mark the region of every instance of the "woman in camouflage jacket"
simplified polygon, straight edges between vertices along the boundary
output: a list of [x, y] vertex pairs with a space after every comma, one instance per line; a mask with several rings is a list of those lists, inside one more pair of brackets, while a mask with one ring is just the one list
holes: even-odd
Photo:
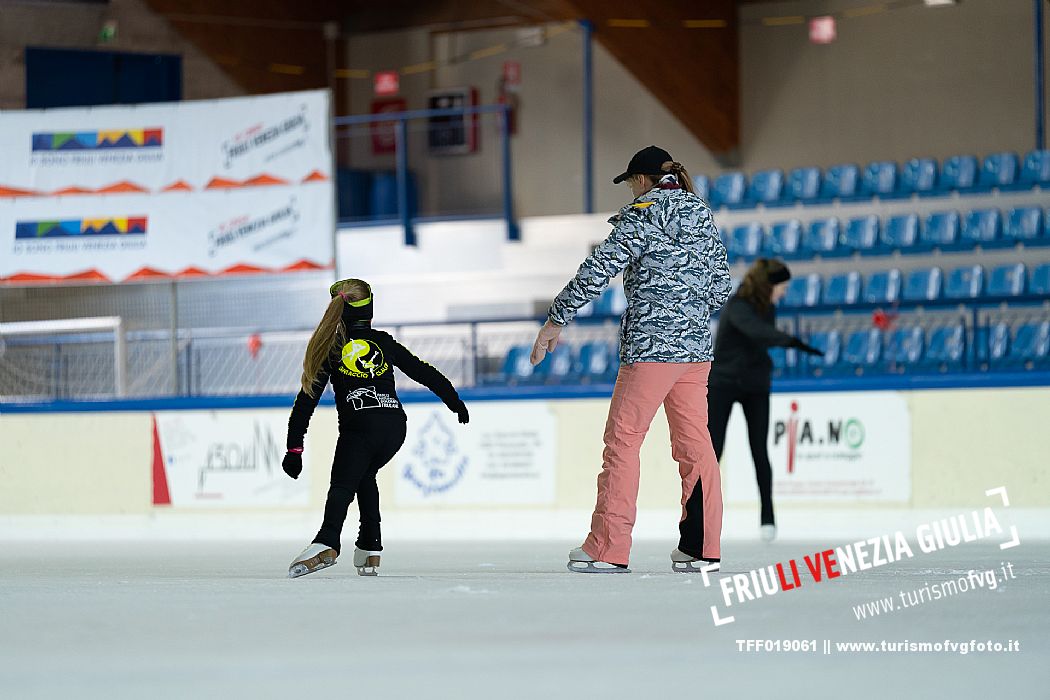
[[673, 458], [679, 463], [682, 480], [682, 512], [679, 547], [671, 554], [674, 571], [713, 569], [719, 561], [722, 507], [719, 471], [707, 426], [707, 381], [713, 356], [709, 319], [728, 299], [731, 285], [726, 253], [706, 202], [694, 193], [687, 171], [664, 150], [651, 146], [637, 153], [615, 183], [629, 181], [635, 199], [610, 220], [615, 229], [591, 254], [555, 300], [533, 348], [531, 360], [537, 365], [557, 344], [561, 329], [573, 320], [578, 310], [605, 290], [611, 278], [622, 272], [628, 305], [621, 322], [620, 343], [621, 362], [606, 424], [602, 471], [598, 478], [598, 495], [589, 535], [582, 547], [570, 552], [569, 569], [582, 572], [627, 572], [639, 479], [639, 449], [658, 407], [663, 404], [670, 427]]

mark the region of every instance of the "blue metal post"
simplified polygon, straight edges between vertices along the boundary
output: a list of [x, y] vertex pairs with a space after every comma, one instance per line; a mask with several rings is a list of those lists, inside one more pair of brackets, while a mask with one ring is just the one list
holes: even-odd
[[581, 20], [580, 25], [582, 30], [583, 58], [583, 141], [584, 148], [583, 157], [583, 165], [584, 213], [594, 213], [593, 184], [593, 75], [592, 44], [593, 24], [588, 20]]
[[407, 120], [403, 118], [397, 121], [396, 130], [396, 153], [398, 210], [403, 228], [404, 242], [406, 246], [416, 246], [417, 242], [412, 222], [411, 213], [409, 207], [409, 181], [407, 143]]
[[499, 117], [501, 126], [503, 182], [503, 204], [508, 240], [513, 241], [520, 241], [522, 236], [514, 214], [511, 142], [510, 122], [511, 118], [511, 106], [505, 104]]
[[1035, 58], [1035, 117], [1036, 121], [1035, 128], [1035, 148], [1041, 150], [1045, 148], [1044, 126], [1045, 122], [1044, 110], [1045, 106], [1044, 52], [1044, 35], [1043, 0], [1034, 0]]

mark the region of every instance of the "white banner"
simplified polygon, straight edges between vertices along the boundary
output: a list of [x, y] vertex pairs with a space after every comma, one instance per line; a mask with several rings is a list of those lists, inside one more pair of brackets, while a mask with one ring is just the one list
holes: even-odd
[[0, 112], [0, 196], [57, 196], [65, 194], [139, 192], [192, 191], [267, 183], [295, 184], [331, 178], [328, 95], [325, 90], [241, 98], [142, 105]]
[[395, 497], [397, 506], [461, 505], [553, 504], [555, 496], [556, 448], [558, 437], [556, 420], [547, 402], [533, 401], [482, 402], [475, 405], [469, 425], [459, 425], [456, 417], [443, 404], [407, 405], [408, 435], [404, 446], [390, 467], [397, 471]]
[[[773, 474], [774, 503], [792, 501], [859, 502], [904, 502], [910, 499], [911, 420], [905, 395], [894, 392], [859, 392], [853, 393], [772, 394], [768, 448]], [[737, 405], [730, 419], [722, 461], [728, 503], [758, 503], [758, 493], [743, 414]]]
[[179, 411], [155, 414], [154, 504], [178, 507], [238, 507], [307, 506], [309, 502], [309, 470], [305, 470], [296, 481], [290, 478], [282, 471], [281, 462], [285, 453], [284, 438], [287, 428], [287, 413], [279, 411], [224, 411], [203, 412]]
[[74, 277], [89, 280], [119, 282], [132, 278], [166, 275], [328, 268], [333, 263], [332, 233], [334, 225], [330, 187], [318, 185], [248, 188], [226, 192], [172, 193], [155, 196], [127, 195], [0, 199], [0, 281], [46, 281]]

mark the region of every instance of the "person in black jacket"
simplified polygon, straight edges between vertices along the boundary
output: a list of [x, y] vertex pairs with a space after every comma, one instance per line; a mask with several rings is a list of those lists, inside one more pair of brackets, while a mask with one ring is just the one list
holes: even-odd
[[407, 418], [396, 392], [393, 368], [398, 366], [406, 375], [434, 392], [464, 425], [469, 421], [468, 411], [451, 382], [436, 369], [414, 355], [387, 333], [372, 329], [373, 297], [369, 284], [356, 278], [335, 282], [330, 288], [331, 302], [307, 346], [301, 386], [291, 411], [283, 469], [293, 480], [301, 474], [304, 438], [312, 415], [326, 386], [331, 383], [334, 391], [339, 431], [323, 522], [312, 543], [290, 564], [289, 577], [298, 577], [333, 565], [341, 550], [340, 536], [350, 503], [357, 497], [360, 514], [360, 527], [353, 561], [360, 575], [375, 575], [382, 549], [377, 471], [396, 455], [405, 440]]
[[791, 271], [777, 259], [758, 258], [749, 269], [739, 289], [727, 302], [720, 313], [709, 385], [709, 429], [716, 454], [721, 459], [729, 417], [734, 403], [740, 403], [747, 423], [748, 437], [761, 499], [761, 535], [763, 540], [772, 541], [776, 535], [775, 520], [772, 499], [772, 474], [767, 449], [769, 422], [771, 360], [767, 350], [774, 346], [794, 348], [812, 354], [823, 355], [822, 351], [808, 345], [798, 338], [777, 329], [775, 325], [775, 305], [785, 293]]

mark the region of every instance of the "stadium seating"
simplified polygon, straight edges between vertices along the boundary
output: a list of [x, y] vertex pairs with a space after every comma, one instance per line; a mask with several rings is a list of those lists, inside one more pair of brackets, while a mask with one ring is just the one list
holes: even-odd
[[885, 350], [885, 359], [889, 362], [900, 365], [916, 365], [922, 359], [925, 339], [923, 328], [919, 326], [908, 326], [894, 330], [889, 336]]
[[783, 302], [785, 306], [794, 307], [810, 307], [820, 303], [821, 279], [818, 273], [810, 273], [790, 280]]
[[826, 281], [822, 303], [830, 305], [851, 305], [857, 303], [859, 297], [861, 282], [860, 274], [854, 271], [831, 276]]
[[1018, 158], [1016, 154], [1011, 152], [1004, 152], [989, 155], [984, 158], [978, 181], [979, 189], [986, 191], [1009, 188], [1016, 182], [1018, 170]]
[[840, 224], [837, 218], [817, 219], [810, 223], [803, 236], [802, 246], [808, 253], [827, 256], [835, 253], [840, 231]]
[[1050, 355], [1050, 321], [1023, 323], [1017, 329], [1008, 354], [1009, 359], [1015, 363], [1028, 366], [1045, 363]]
[[1033, 150], [1027, 154], [1022, 165], [1020, 175], [1015, 184], [1007, 189], [1029, 189], [1033, 187], [1050, 185], [1050, 150]]
[[727, 247], [731, 262], [735, 258], [751, 258], [757, 256], [763, 241], [764, 233], [763, 227], [755, 222], [736, 227], [732, 230]]
[[1014, 244], [1018, 242], [1023, 242], [1027, 244], [1037, 244], [1039, 238], [1043, 237], [1043, 211], [1037, 207], [1018, 207], [1009, 212], [1004, 230], [1004, 242], [1008, 244]]
[[882, 335], [876, 328], [864, 331], [857, 331], [850, 334], [847, 340], [842, 356], [843, 363], [861, 371], [866, 367], [873, 367], [880, 361], [882, 352]]
[[869, 276], [865, 285], [863, 299], [865, 303], [878, 304], [891, 304], [899, 300], [901, 289], [901, 272], [897, 268], [873, 273]]
[[763, 256], [790, 259], [798, 256], [802, 235], [802, 224], [797, 220], [786, 221], [774, 223], [763, 241], [761, 251]]
[[577, 372], [582, 380], [589, 383], [609, 383], [614, 382], [619, 363], [616, 349], [606, 343], [598, 342], [584, 343], [580, 348], [577, 362], [578, 366]]
[[784, 173], [778, 169], [756, 172], [752, 178], [746, 194], [746, 203], [753, 206], [759, 204], [767, 205], [779, 201], [782, 195], [784, 184]]
[[1002, 215], [998, 209], [980, 209], [970, 211], [965, 217], [960, 234], [961, 240], [965, 243], [974, 244], [994, 244], [1001, 239], [1002, 231]]
[[964, 192], [972, 192], [977, 190], [978, 163], [976, 157], [971, 155], [959, 155], [948, 158], [943, 164], [937, 188], [938, 194], [947, 194], [953, 191]]
[[913, 302], [930, 301], [940, 299], [943, 272], [938, 267], [928, 267], [910, 271], [906, 277], [901, 297], [906, 301]]
[[954, 247], [958, 241], [960, 226], [960, 218], [957, 211], [942, 211], [929, 214], [926, 219], [920, 237], [920, 243], [916, 250]]
[[877, 161], [869, 164], [864, 170], [858, 195], [862, 198], [885, 197], [893, 195], [898, 186], [898, 174], [897, 163], [890, 161]]
[[890, 217], [883, 228], [881, 242], [883, 247], [889, 249], [896, 249], [905, 252], [913, 249], [917, 241], [919, 224], [917, 215], [912, 214], [904, 214]]
[[908, 198], [914, 195], [923, 196], [930, 196], [936, 193], [938, 170], [936, 161], [929, 158], [916, 158], [908, 160], [902, 169], [898, 187], [894, 194], [885, 196], [892, 198]]
[[852, 198], [857, 194], [859, 181], [859, 168], [852, 164], [844, 164], [831, 167], [825, 173], [817, 201], [828, 202], [838, 199], [848, 200]]
[[986, 293], [989, 297], [1015, 297], [1025, 294], [1026, 269], [1023, 263], [1017, 263], [999, 266], [993, 269], [989, 277]]
[[1029, 293], [1041, 295], [1050, 295], [1050, 263], [1043, 263], [1034, 268], [1032, 271], [1029, 284]]
[[789, 173], [779, 205], [791, 205], [797, 202], [808, 203], [813, 202], [819, 196], [821, 187], [821, 178], [820, 169], [813, 167], [796, 168]]
[[841, 247], [845, 250], [864, 254], [874, 251], [878, 243], [879, 237], [879, 218], [874, 214], [850, 219], [842, 236]]
[[970, 265], [956, 268], [950, 271], [944, 286], [944, 296], [948, 299], [975, 299], [983, 293], [984, 271], [982, 265]]
[[708, 177], [704, 175], [694, 175], [696, 176], [691, 176], [692, 184], [697, 195], [710, 204], [709, 200], [710, 194], [710, 182]]
[[838, 364], [841, 352], [841, 335], [837, 329], [825, 332], [814, 332], [809, 335], [807, 342], [814, 347], [825, 352], [824, 356], [805, 354], [806, 362], [812, 367], [832, 367]]
[[965, 349], [965, 332], [962, 325], [953, 325], [935, 329], [931, 335], [926, 351], [924, 364], [936, 366], [943, 372], [953, 365], [961, 363]]
[[744, 203], [744, 197], [746, 190], [746, 179], [744, 174], [739, 172], [730, 172], [716, 178], [711, 188], [709, 202], [712, 208], [735, 207]]

